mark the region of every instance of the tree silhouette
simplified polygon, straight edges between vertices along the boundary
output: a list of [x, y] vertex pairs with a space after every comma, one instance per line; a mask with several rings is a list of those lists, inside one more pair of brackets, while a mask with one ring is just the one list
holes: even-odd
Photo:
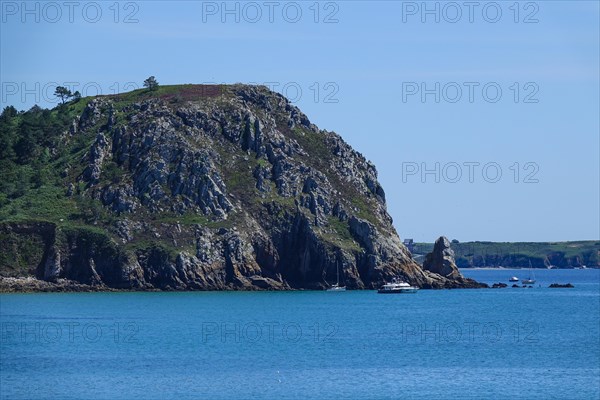
[[60, 98], [61, 99], [61, 103], [64, 104], [66, 100], [73, 96], [70, 90], [62, 86], [57, 86], [54, 95]]
[[154, 91], [155, 90], [158, 88], [159, 84], [154, 76], [151, 76], [145, 80], [143, 84], [143, 86], [148, 88], [150, 91]]

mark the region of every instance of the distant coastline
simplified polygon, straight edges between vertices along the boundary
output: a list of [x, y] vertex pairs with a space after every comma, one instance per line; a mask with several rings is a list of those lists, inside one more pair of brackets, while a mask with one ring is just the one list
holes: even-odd
[[[513, 270], [527, 270], [527, 268], [519, 267], [463, 267], [458, 269], [463, 270], [504, 270], [508, 271]], [[547, 268], [545, 269], [552, 270], [558, 270], [567, 269], [565, 268]], [[593, 267], [591, 268], [584, 268], [587, 269], [598, 269], [598, 267]], [[572, 269], [584, 269], [582, 268], [569, 268]]]
[[[552, 242], [489, 242], [485, 241], [463, 242], [452, 240], [451, 247], [454, 252], [458, 268], [463, 269], [485, 268], [498, 269], [519, 269], [531, 267], [537, 269], [566, 269], [589, 268], [600, 268], [600, 241], [591, 240], [587, 241]], [[422, 263], [424, 255], [431, 251], [434, 243], [425, 243], [413, 242], [409, 239], [405, 239], [405, 243], [418, 263]]]

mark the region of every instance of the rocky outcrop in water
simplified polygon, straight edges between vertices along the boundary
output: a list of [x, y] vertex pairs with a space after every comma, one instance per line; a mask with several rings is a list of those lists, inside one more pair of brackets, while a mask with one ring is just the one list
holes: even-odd
[[451, 248], [450, 242], [446, 237], [442, 236], [436, 240], [433, 251], [427, 254], [423, 264], [423, 268], [428, 271], [438, 274], [444, 277], [454, 279], [460, 277], [460, 273], [456, 265], [454, 252]]
[[487, 287], [487, 285], [479, 283], [471, 279], [464, 278], [456, 265], [454, 252], [451, 248], [450, 240], [443, 236], [436, 240], [434, 247], [432, 252], [426, 255], [423, 264], [423, 268], [426, 273], [432, 273], [434, 277], [439, 276], [443, 277], [459, 285], [471, 287]]
[[[145, 91], [89, 99], [82, 113], [68, 126], [56, 147], [51, 150], [57, 160], [67, 160], [66, 169], [60, 171], [62, 192], [73, 212], [66, 218], [38, 221], [19, 221], [0, 224], [1, 250], [16, 255], [13, 261], [1, 259], [0, 275], [16, 277], [31, 276], [47, 282], [73, 282], [94, 287], [140, 290], [188, 290], [323, 289], [335, 281], [338, 269], [343, 284], [352, 289], [375, 288], [394, 277], [424, 288], [474, 287], [473, 281], [463, 279], [453, 263], [449, 264], [449, 248], [437, 249], [424, 272], [401, 242], [387, 213], [385, 192], [377, 180], [376, 168], [337, 134], [320, 129], [285, 98], [263, 87], [239, 85], [216, 87], [186, 86], [151, 93]], [[88, 143], [84, 151], [78, 150], [81, 143]]]
[[549, 288], [574, 288], [574, 285], [570, 284], [572, 283], [562, 284], [558, 283], [554, 283], [549, 285]]

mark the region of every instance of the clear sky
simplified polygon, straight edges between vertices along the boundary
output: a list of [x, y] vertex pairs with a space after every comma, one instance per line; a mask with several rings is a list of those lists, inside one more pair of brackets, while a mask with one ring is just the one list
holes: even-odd
[[377, 166], [381, 182], [387, 194], [388, 208], [401, 237], [430, 242], [441, 234], [461, 240], [522, 241], [556, 241], [600, 238], [599, 5], [597, 1], [480, 2], [306, 1], [208, 2], [196, 1], [70, 2], [1, 1], [0, 42], [1, 106], [13, 105], [19, 109], [27, 109], [37, 102], [46, 107], [54, 106], [52, 93], [56, 84], [67, 85], [87, 95], [112, 93], [140, 86], [144, 79], [153, 74], [161, 84], [235, 82], [267, 84], [290, 97], [320, 128], [336, 131]]

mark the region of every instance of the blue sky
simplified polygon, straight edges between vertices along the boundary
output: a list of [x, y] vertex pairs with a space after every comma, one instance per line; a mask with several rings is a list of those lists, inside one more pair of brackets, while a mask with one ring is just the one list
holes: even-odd
[[600, 238], [599, 5], [594, 1], [478, 2], [470, 9], [461, 2], [426, 2], [392, 2], [353, 1], [321, 2], [239, 2], [161, 1], [121, 2], [75, 2], [72, 9], [60, 2], [23, 2], [2, 1], [0, 27], [1, 106], [13, 105], [19, 109], [29, 109], [36, 101], [51, 108], [55, 83], [73, 85], [85, 95], [125, 91], [154, 74], [161, 84], [220, 82], [266, 83], [288, 95], [319, 127], [340, 133], [352, 146], [374, 162], [387, 195], [388, 207], [401, 237], [430, 242], [441, 234], [461, 240], [524, 241], [556, 241]]

